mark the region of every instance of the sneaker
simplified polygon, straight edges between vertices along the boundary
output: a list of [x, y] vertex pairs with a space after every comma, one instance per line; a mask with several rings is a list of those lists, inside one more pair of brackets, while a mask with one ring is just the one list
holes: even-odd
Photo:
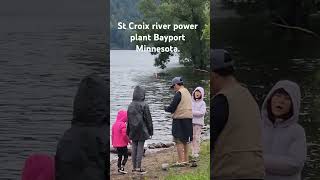
[[177, 162], [172, 165], [174, 167], [184, 167], [184, 164], [182, 163]]
[[197, 167], [197, 163], [196, 162], [192, 162], [190, 167]]
[[138, 169], [140, 170], [136, 170], [136, 172], [142, 175], [147, 173], [148, 172], [143, 169]]
[[127, 172], [123, 169], [125, 168], [122, 168], [118, 169], [118, 172], [122, 174], [127, 174]]
[[182, 162], [180, 163], [184, 166], [188, 166], [189, 164], [189, 162]]

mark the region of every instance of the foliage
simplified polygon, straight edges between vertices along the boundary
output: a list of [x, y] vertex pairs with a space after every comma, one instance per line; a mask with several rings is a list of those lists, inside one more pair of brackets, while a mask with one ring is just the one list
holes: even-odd
[[[179, 30], [173, 31], [173, 29], [167, 30], [158, 30], [154, 29], [148, 30], [139, 30], [137, 34], [141, 35], [152, 34], [156, 33], [160, 35], [179, 35], [184, 34], [186, 37], [186, 41], [179, 41], [167, 43], [159, 41], [141, 42], [137, 44], [145, 44], [149, 46], [159, 47], [168, 46], [174, 46], [179, 48], [179, 59], [181, 64], [190, 65], [196, 68], [202, 69], [206, 69], [209, 63], [209, 41], [210, 35], [209, 0], [163, 0], [159, 1], [151, 0], [141, 0], [139, 7], [142, 16], [142, 21], [151, 24], [157, 22], [160, 24], [197, 24], [198, 28], [195, 30]], [[155, 65], [165, 69], [167, 63], [170, 61], [170, 57], [174, 53], [153, 53], [154, 55], [158, 55], [155, 59]]]

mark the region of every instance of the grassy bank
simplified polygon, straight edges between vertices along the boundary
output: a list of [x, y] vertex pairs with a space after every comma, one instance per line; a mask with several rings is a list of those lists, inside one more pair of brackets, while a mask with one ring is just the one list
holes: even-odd
[[195, 168], [190, 169], [190, 170], [191, 171], [182, 173], [182, 172], [177, 174], [177, 173], [175, 170], [171, 169], [168, 176], [165, 177], [166, 180], [206, 180], [210, 179], [210, 145], [209, 141], [205, 141], [207, 142], [203, 142], [201, 146], [200, 161], [198, 162], [198, 166]]
[[117, 172], [116, 161], [111, 162], [111, 179], [114, 180], [142, 179], [145, 180], [208, 180], [210, 176], [210, 170], [209, 166], [210, 158], [210, 146], [209, 141], [204, 141], [201, 146], [200, 159], [197, 167], [189, 167], [191, 166], [183, 167], [173, 167], [166, 171], [162, 170], [161, 165], [164, 163], [169, 163], [171, 164], [177, 161], [177, 153], [175, 148], [173, 147], [154, 153], [148, 154], [143, 158], [142, 163], [143, 168], [147, 169], [147, 174], [143, 175], [138, 175], [131, 173], [132, 167], [131, 158], [129, 158], [128, 162], [125, 168], [129, 173], [125, 175], [122, 175]]

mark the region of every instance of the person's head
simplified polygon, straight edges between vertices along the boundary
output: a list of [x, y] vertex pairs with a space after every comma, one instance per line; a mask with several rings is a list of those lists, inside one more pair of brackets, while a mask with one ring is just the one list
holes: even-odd
[[193, 100], [197, 101], [198, 100], [203, 100], [204, 98], [204, 89], [201, 87], [197, 87], [193, 92], [192, 94]]
[[201, 99], [201, 92], [198, 90], [196, 90], [194, 94], [194, 99], [197, 100]]
[[171, 88], [172, 89], [176, 92], [181, 88], [182, 85], [183, 87], [183, 79], [180, 77], [176, 77], [172, 79]]
[[136, 86], [134, 89], [133, 96], [133, 101], [144, 101], [145, 99], [145, 90], [144, 88], [140, 86]]
[[104, 124], [109, 124], [108, 113], [108, 97], [107, 93], [108, 91], [107, 84], [103, 77], [93, 74], [92, 74], [83, 78], [80, 83], [78, 89], [77, 93], [74, 99], [73, 108], [73, 115], [72, 124], [79, 124], [83, 125], [94, 126]]
[[47, 155], [38, 154], [34, 154], [30, 156], [29, 156], [27, 160], [25, 162], [22, 174], [22, 180], [54, 180], [55, 178], [55, 172], [54, 159], [51, 157]]
[[122, 109], [118, 111], [116, 122], [117, 121], [127, 122], [128, 118], [127, 117], [127, 111]]
[[287, 119], [291, 117], [293, 112], [293, 107], [291, 98], [289, 94], [282, 88], [275, 90], [274, 92], [269, 100], [269, 105], [268, 110], [270, 114], [273, 118], [276, 118]]
[[230, 55], [226, 50], [220, 49], [213, 49], [210, 51], [211, 71], [211, 79], [210, 83], [214, 94], [221, 90], [224, 86], [225, 82], [231, 77], [233, 77], [234, 71], [233, 61]]
[[301, 98], [300, 87], [294, 82], [286, 80], [281, 81], [277, 82], [267, 95], [263, 103], [261, 110], [261, 116], [265, 123], [270, 125], [276, 122], [281, 126], [287, 126], [298, 121], [299, 117], [300, 104]]

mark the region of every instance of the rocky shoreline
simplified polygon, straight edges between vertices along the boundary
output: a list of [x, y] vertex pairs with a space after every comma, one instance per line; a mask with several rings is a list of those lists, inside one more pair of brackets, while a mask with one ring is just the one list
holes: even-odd
[[[168, 143], [165, 143], [160, 142], [156, 143], [148, 144], [147, 147], [144, 148], [144, 156], [147, 151], [149, 152], [150, 150], [150, 153], [155, 151], [169, 148], [174, 146], [176, 144], [172, 142]], [[210, 139], [210, 125], [204, 125], [202, 129], [202, 138], [201, 136], [202, 141], [209, 139]], [[117, 151], [114, 147], [110, 147], [110, 153], [116, 154], [117, 152]], [[128, 146], [128, 153], [130, 157], [132, 151], [131, 146]]]

